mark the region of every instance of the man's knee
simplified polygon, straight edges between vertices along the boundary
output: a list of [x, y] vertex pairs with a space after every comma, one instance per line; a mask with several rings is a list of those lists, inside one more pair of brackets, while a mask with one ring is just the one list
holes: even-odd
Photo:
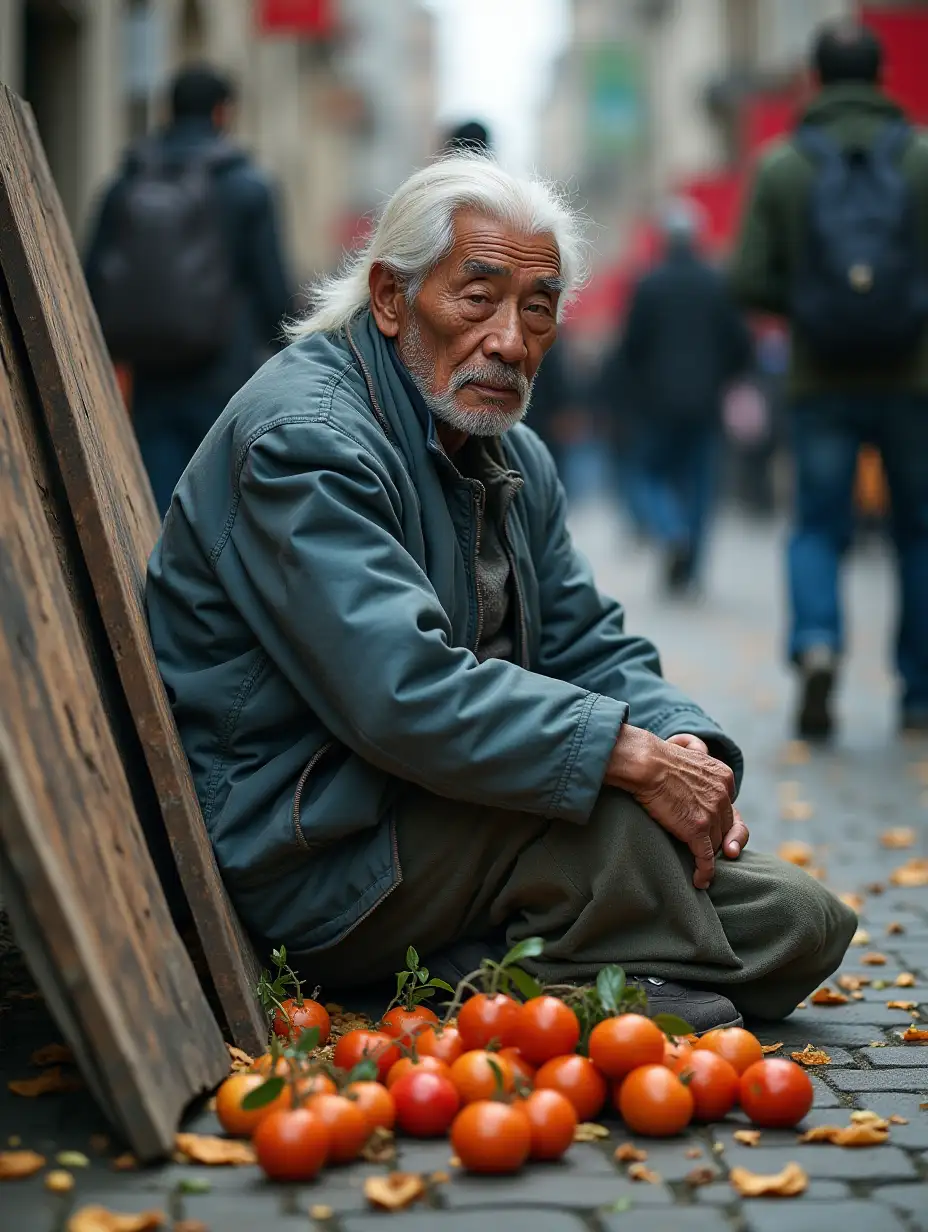
[[825, 980], [840, 966], [858, 926], [857, 914], [829, 890], [807, 874], [801, 874], [797, 879], [793, 894], [798, 897], [801, 907], [796, 913], [804, 929], [810, 968], [816, 970], [818, 980]]

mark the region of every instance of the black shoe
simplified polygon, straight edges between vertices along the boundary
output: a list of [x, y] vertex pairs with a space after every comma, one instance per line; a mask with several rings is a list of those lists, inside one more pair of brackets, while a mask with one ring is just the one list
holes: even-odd
[[797, 734], [802, 738], [812, 740], [825, 740], [831, 736], [833, 729], [830, 702], [836, 674], [836, 655], [830, 647], [821, 646], [812, 648], [803, 654], [800, 661], [802, 688], [799, 714], [797, 721]]
[[686, 591], [692, 583], [694, 561], [692, 552], [690, 548], [677, 546], [669, 551], [666, 564], [665, 583], [667, 591], [673, 594], [680, 594]]
[[663, 1013], [674, 1014], [690, 1024], [696, 1034], [701, 1035], [713, 1029], [725, 1027], [739, 1027], [743, 1025], [743, 1019], [731, 1001], [721, 994], [707, 989], [695, 988], [663, 980], [657, 977], [637, 977], [628, 981], [643, 989], [647, 996], [650, 1017]]

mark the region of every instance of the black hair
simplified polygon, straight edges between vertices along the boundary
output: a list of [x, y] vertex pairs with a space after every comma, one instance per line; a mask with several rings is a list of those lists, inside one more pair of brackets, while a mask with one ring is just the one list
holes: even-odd
[[171, 111], [174, 119], [191, 118], [209, 118], [217, 106], [234, 100], [236, 92], [231, 80], [208, 65], [201, 64], [186, 67], [180, 70], [174, 79], [171, 89]]
[[491, 146], [488, 129], [482, 122], [472, 120], [460, 124], [450, 131], [446, 143], [446, 149], [453, 150], [472, 151], [480, 153], [489, 153]]
[[883, 61], [883, 49], [875, 34], [865, 26], [847, 21], [827, 23], [820, 29], [816, 37], [812, 54], [812, 66], [823, 85], [852, 81], [874, 83], [879, 79]]

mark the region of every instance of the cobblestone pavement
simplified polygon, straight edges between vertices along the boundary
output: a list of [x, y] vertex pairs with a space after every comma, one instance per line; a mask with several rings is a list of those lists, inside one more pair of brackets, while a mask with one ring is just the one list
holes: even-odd
[[[796, 1144], [796, 1133], [765, 1131], [754, 1149], [734, 1140], [739, 1117], [661, 1143], [640, 1142], [659, 1183], [633, 1182], [611, 1156], [630, 1136], [613, 1120], [606, 1142], [576, 1145], [560, 1165], [532, 1166], [516, 1179], [476, 1179], [450, 1169], [448, 1144], [402, 1142], [396, 1167], [419, 1172], [449, 1171], [451, 1179], [430, 1188], [428, 1205], [391, 1216], [369, 1212], [362, 1191], [363, 1178], [382, 1169], [368, 1164], [330, 1171], [316, 1184], [287, 1188], [263, 1183], [255, 1169], [213, 1169], [175, 1164], [134, 1173], [118, 1173], [89, 1147], [91, 1133], [105, 1129], [83, 1094], [20, 1100], [6, 1092], [5, 1078], [26, 1073], [29, 1050], [55, 1037], [33, 1002], [16, 1004], [0, 1021], [6, 1041], [0, 1108], [0, 1144], [11, 1134], [50, 1156], [62, 1148], [86, 1150], [93, 1160], [66, 1198], [44, 1193], [41, 1176], [0, 1186], [0, 1227], [6, 1232], [52, 1232], [65, 1226], [68, 1210], [93, 1201], [126, 1212], [156, 1207], [175, 1220], [198, 1220], [213, 1232], [250, 1232], [262, 1228], [360, 1232], [373, 1228], [556, 1232], [626, 1229], [642, 1232], [739, 1232], [928, 1230], [928, 1046], [902, 1045], [897, 1038], [913, 1016], [889, 1001], [928, 1001], [928, 889], [894, 888], [889, 873], [911, 856], [928, 856], [928, 743], [896, 739], [893, 683], [884, 665], [895, 589], [888, 562], [878, 551], [859, 554], [848, 577], [853, 648], [841, 697], [842, 730], [833, 750], [809, 754], [789, 743], [790, 682], [779, 655], [783, 621], [779, 537], [771, 530], [726, 520], [717, 537], [707, 598], [699, 604], [662, 604], [652, 558], [629, 542], [606, 510], [590, 507], [575, 516], [575, 530], [605, 586], [626, 601], [631, 629], [648, 631], [662, 647], [666, 673], [687, 688], [742, 741], [749, 765], [740, 804], [759, 848], [793, 840], [811, 845], [811, 862], [837, 892], [868, 890], [861, 920], [871, 942], [851, 950], [843, 971], [871, 976], [860, 998], [829, 1008], [808, 1005], [762, 1039], [783, 1042], [782, 1055], [810, 1043], [829, 1052], [832, 1063], [814, 1071], [816, 1102], [807, 1124], [846, 1123], [853, 1108], [906, 1119], [891, 1127], [889, 1144], [855, 1150]], [[727, 1180], [730, 1167], [775, 1173], [791, 1160], [801, 1163], [812, 1181], [802, 1198], [738, 1200]], [[916, 844], [909, 850], [886, 850], [879, 838], [889, 827], [913, 827]], [[714, 1169], [716, 1181], [693, 1189], [685, 1177], [699, 1166]], [[209, 1132], [218, 1128], [210, 1112], [200, 1112], [186, 1128]], [[915, 974], [915, 988], [898, 988], [892, 983], [903, 970]], [[868, 950], [885, 954], [882, 967], [861, 964]]]

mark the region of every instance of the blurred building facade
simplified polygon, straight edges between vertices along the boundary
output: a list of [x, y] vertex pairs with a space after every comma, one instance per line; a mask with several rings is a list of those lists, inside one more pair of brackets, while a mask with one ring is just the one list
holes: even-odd
[[205, 58], [233, 76], [240, 92], [236, 135], [283, 187], [285, 231], [293, 264], [302, 279], [331, 268], [362, 217], [435, 148], [432, 16], [414, 0], [233, 0], [2, 0], [0, 7], [0, 79], [31, 102], [68, 216], [78, 237], [82, 237], [97, 193], [129, 142], [163, 120], [164, 86], [173, 71], [184, 63]]

